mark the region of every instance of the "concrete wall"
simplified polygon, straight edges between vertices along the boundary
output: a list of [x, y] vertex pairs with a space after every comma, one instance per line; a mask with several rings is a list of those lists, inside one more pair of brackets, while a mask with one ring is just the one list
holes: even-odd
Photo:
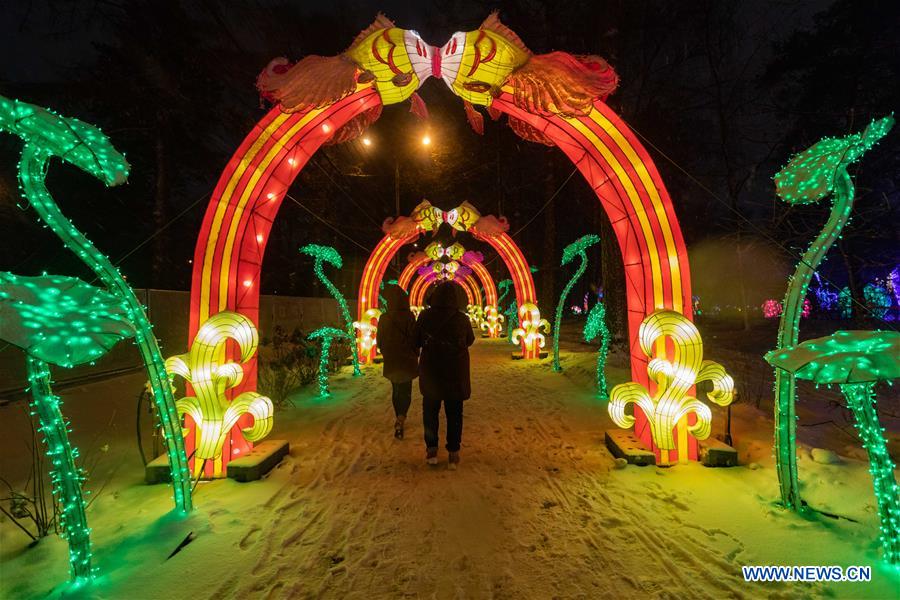
[[[290, 332], [296, 327], [307, 333], [323, 325], [340, 326], [341, 321], [337, 302], [331, 298], [315, 298], [266, 295], [260, 297], [260, 317], [259, 330], [261, 339], [268, 337], [275, 326], [279, 325]], [[142, 303], [146, 306], [164, 357], [186, 352], [188, 347], [189, 291], [151, 290], [134, 290]], [[103, 376], [117, 371], [140, 368], [142, 364], [138, 351], [130, 340], [120, 343], [94, 365], [84, 365], [71, 369], [53, 368], [53, 378], [56, 383], [61, 384], [87, 376]], [[24, 355], [18, 348], [9, 346], [0, 350], [0, 399], [20, 392], [26, 383]], [[355, 303], [351, 302], [351, 315], [355, 317]]]

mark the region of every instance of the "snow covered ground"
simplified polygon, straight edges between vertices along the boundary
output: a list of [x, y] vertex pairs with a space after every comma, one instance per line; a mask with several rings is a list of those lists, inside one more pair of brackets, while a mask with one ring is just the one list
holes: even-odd
[[[618, 598], [896, 598], [900, 577], [877, 560], [877, 518], [864, 454], [853, 439], [817, 428], [800, 432], [816, 445], [845, 455], [834, 465], [813, 461], [809, 445], [802, 447], [800, 465], [805, 497], [812, 506], [843, 517], [801, 516], [779, 509], [771, 454], [771, 415], [746, 401], [735, 406], [733, 432], [743, 466], [710, 470], [697, 464], [618, 469], [603, 445], [603, 430], [612, 427], [604, 404], [591, 397], [594, 353], [571, 344], [563, 357], [564, 374], [552, 373], [547, 359], [538, 364], [510, 360], [510, 346], [500, 341], [478, 340], [473, 349], [473, 398], [466, 403], [461, 468], [448, 472], [444, 450], [438, 468], [424, 465], [419, 392], [415, 393], [406, 440], [393, 440], [389, 385], [372, 366], [360, 380], [343, 373], [333, 380], [334, 397], [324, 401], [312, 397], [312, 387], [297, 396], [293, 408], [278, 414], [273, 438], [289, 439], [292, 453], [263, 481], [244, 485], [227, 480], [199, 484], [195, 499], [197, 511], [188, 518], [174, 518], [167, 486], [144, 486], [133, 434], [133, 396], [143, 376], [135, 374], [67, 391], [65, 411], [72, 419], [75, 440], [93, 465], [89, 485], [98, 497], [87, 513], [94, 531], [95, 561], [103, 578], [76, 596], [95, 598]], [[25, 536], [6, 519], [0, 524], [0, 597], [31, 598], [66, 593], [54, 587], [67, 579], [65, 543], [52, 537], [28, 549]], [[872, 565], [872, 583], [792, 584], [744, 583], [740, 565]], [[25, 432], [20, 403], [0, 408], [0, 437], [3, 449], [0, 474], [14, 478]], [[612, 385], [628, 378], [623, 356], [614, 356], [608, 372]], [[195, 539], [171, 558], [166, 558], [191, 531]], [[715, 411], [713, 432], [722, 432], [722, 411]]]

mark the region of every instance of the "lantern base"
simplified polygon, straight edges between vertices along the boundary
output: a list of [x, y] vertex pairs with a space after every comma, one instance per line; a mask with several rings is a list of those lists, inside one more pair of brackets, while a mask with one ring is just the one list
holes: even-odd
[[[524, 358], [521, 352], [512, 352], [510, 357], [514, 360], [521, 360]], [[548, 351], [542, 349], [539, 353], [539, 359], [543, 359], [548, 357]]]
[[227, 465], [227, 477], [239, 482], [245, 482], [259, 480], [276, 466], [289, 453], [289, 443], [285, 440], [266, 440], [255, 445], [251, 451], [239, 458], [230, 461]]
[[154, 459], [146, 464], [145, 469], [145, 482], [150, 485], [163, 483], [167, 483], [171, 481], [171, 473], [168, 455], [164, 454]]
[[699, 448], [700, 461], [704, 466], [711, 467], [730, 467], [737, 466], [738, 462], [738, 454], [736, 449], [715, 438], [709, 438], [698, 442]]
[[623, 429], [605, 431], [605, 444], [610, 453], [617, 458], [623, 458], [630, 464], [639, 466], [656, 465], [656, 456], [641, 440], [636, 437], [632, 431]]

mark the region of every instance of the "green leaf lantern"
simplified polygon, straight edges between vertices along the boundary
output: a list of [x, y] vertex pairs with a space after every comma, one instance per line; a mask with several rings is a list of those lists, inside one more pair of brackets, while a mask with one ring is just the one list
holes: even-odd
[[93, 362], [101, 357], [118, 342], [135, 334], [121, 300], [105, 291], [91, 286], [76, 278], [57, 276], [26, 277], [0, 271], [0, 339], [25, 350], [32, 411], [37, 417], [50, 459], [50, 474], [54, 497], [61, 503], [60, 524], [62, 535], [68, 542], [71, 579], [77, 585], [93, 578], [90, 532], [87, 521], [83, 487], [84, 475], [76, 463], [78, 452], [68, 439], [69, 424], [61, 411], [61, 399], [52, 393], [48, 363], [64, 367]]
[[894, 476], [894, 464], [889, 454], [883, 430], [879, 422], [875, 406], [874, 385], [880, 381], [890, 382], [900, 377], [900, 333], [893, 331], [839, 331], [832, 335], [803, 342], [795, 347], [770, 351], [765, 358], [770, 364], [798, 378], [813, 381], [819, 384], [838, 384], [855, 418], [855, 424], [868, 455], [881, 528], [880, 539], [886, 561], [894, 565], [900, 564], [900, 489]]
[[0, 337], [42, 361], [67, 368], [97, 360], [122, 339], [133, 337], [135, 328], [129, 320], [127, 311], [120, 299], [107, 292], [73, 277], [57, 276], [27, 277], [0, 271]]

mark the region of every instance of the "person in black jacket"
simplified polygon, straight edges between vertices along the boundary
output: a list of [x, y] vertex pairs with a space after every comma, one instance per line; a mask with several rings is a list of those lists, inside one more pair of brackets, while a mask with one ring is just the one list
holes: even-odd
[[443, 403], [447, 423], [446, 448], [449, 453], [449, 468], [455, 470], [459, 462], [459, 454], [463, 420], [463, 401], [471, 396], [469, 348], [475, 339], [469, 319], [462, 311], [462, 303], [455, 283], [443, 282], [436, 287], [430, 299], [430, 306], [420, 314], [415, 329], [415, 345], [422, 350], [419, 362], [419, 384], [423, 399], [423, 419], [426, 448], [426, 463], [433, 465], [437, 464], [439, 417], [440, 408]]
[[376, 342], [383, 358], [383, 375], [392, 383], [392, 401], [395, 413], [394, 435], [398, 440], [404, 437], [404, 425], [411, 402], [412, 384], [418, 373], [418, 352], [415, 342], [415, 317], [410, 311], [408, 294], [397, 285], [388, 285], [383, 292], [387, 303], [387, 310], [379, 319], [376, 335]]

